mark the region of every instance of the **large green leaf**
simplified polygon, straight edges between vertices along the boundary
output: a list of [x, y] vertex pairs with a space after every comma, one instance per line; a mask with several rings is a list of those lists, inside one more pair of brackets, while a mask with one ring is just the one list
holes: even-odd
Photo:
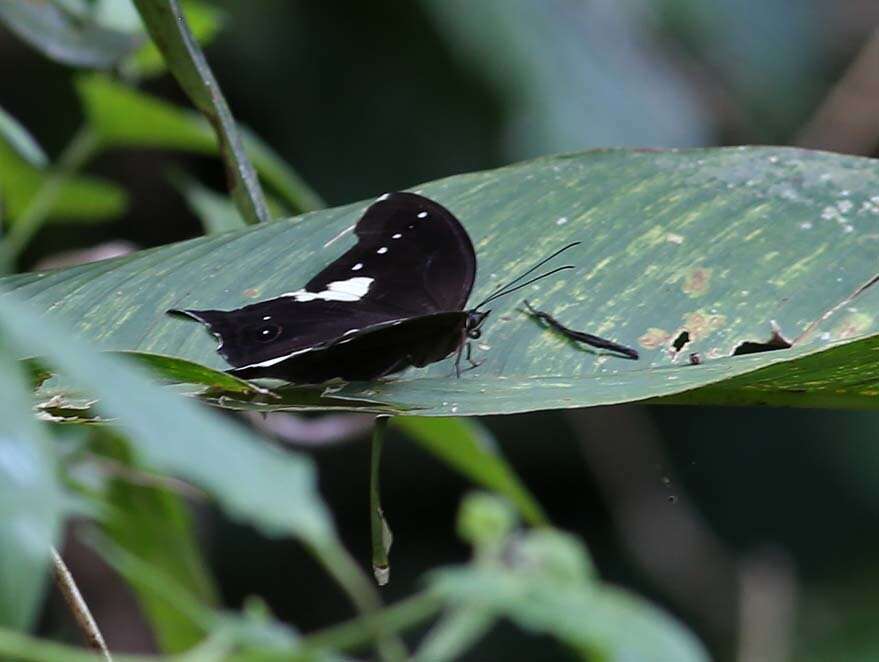
[[[712, 384], [703, 401], [727, 379], [780, 363], [791, 377], [769, 388], [797, 405], [796, 391], [823, 387], [826, 404], [872, 406], [878, 386], [869, 366], [879, 304], [879, 288], [871, 288], [879, 243], [879, 173], [873, 160], [785, 148], [739, 148], [664, 152], [608, 150], [536, 160], [503, 169], [448, 178], [416, 189], [446, 205], [460, 218], [477, 245], [479, 268], [473, 302], [570, 240], [584, 242], [566, 256], [578, 269], [496, 302], [474, 352], [485, 363], [457, 379], [448, 360], [380, 382], [332, 388], [334, 395], [368, 400], [431, 415], [487, 414], [617, 403], [673, 395]], [[169, 307], [234, 308], [297, 288], [354, 242], [348, 231], [366, 205], [359, 203], [268, 225], [169, 246], [102, 263], [0, 280], [39, 307], [69, 319], [79, 333], [103, 348], [171, 354], [221, 369], [224, 365], [209, 334], [194, 324], [164, 315]], [[550, 311], [566, 324], [640, 348], [639, 362], [599, 355], [546, 329], [521, 309], [525, 296], [536, 306]], [[795, 348], [744, 356], [730, 356], [744, 342], [768, 342], [775, 327]], [[811, 369], [821, 352], [835, 347], [831, 364]], [[684, 330], [691, 341], [677, 351], [675, 341]], [[750, 383], [742, 376], [735, 388], [742, 390]], [[691, 366], [691, 353], [702, 362]]]
[[[118, 83], [103, 75], [91, 74], [77, 79], [76, 86], [90, 125], [98, 136], [103, 147], [176, 149], [199, 153], [218, 154], [217, 138], [206, 119], [197, 113], [181, 108], [131, 87]], [[245, 150], [262, 178], [295, 209], [307, 211], [323, 207], [323, 201], [307, 185], [298, 174], [252, 132], [243, 127], [241, 131]]]

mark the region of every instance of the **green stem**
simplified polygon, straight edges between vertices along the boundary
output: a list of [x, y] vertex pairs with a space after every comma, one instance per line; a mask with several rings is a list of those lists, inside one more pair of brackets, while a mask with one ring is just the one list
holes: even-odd
[[232, 196], [244, 220], [252, 224], [271, 221], [260, 182], [251, 162], [244, 149], [241, 136], [228, 104], [201, 49], [191, 32], [179, 0], [133, 0], [150, 37], [164, 57], [169, 69], [195, 106], [201, 111], [213, 127], [217, 137], [221, 156], [225, 164]]
[[381, 506], [380, 491], [380, 463], [385, 434], [389, 420], [389, 416], [378, 416], [376, 420], [371, 445], [370, 484], [370, 501], [373, 574], [379, 586], [383, 586], [388, 583], [390, 575], [390, 568], [388, 554], [391, 544], [392, 537]]
[[440, 620], [425, 637], [414, 657], [416, 662], [443, 662], [460, 658], [464, 651], [471, 647], [484, 636], [494, 623], [495, 615], [488, 609], [476, 606], [469, 606], [460, 608], [449, 613]]
[[433, 593], [422, 593], [401, 601], [384, 609], [380, 613], [367, 615], [349, 622], [327, 628], [307, 636], [301, 642], [306, 650], [317, 650], [321, 649], [350, 651], [363, 648], [373, 639], [375, 630], [380, 627], [385, 634], [398, 633], [423, 622], [438, 612], [442, 606], [441, 600]]
[[31, 239], [46, 221], [65, 183], [95, 155], [100, 147], [100, 141], [96, 132], [90, 126], [82, 126], [61, 154], [52, 174], [35, 194], [24, 211], [10, 228], [5, 243], [5, 259], [11, 262], [25, 249]]
[[369, 626], [368, 638], [375, 641], [377, 650], [382, 660], [388, 662], [408, 659], [408, 653], [403, 642], [389, 633], [378, 615], [382, 605], [378, 594], [370, 581], [344, 547], [336, 540], [318, 546], [310, 546], [311, 551], [324, 568], [344, 590]]

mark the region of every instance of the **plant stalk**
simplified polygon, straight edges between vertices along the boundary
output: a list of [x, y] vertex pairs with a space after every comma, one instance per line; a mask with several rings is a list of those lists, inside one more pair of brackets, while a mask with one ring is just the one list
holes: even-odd
[[57, 550], [53, 546], [51, 553], [55, 581], [89, 647], [100, 654], [106, 662], [112, 662], [112, 658], [96, 622], [81, 594], [69, 570]]
[[390, 580], [390, 568], [388, 554], [392, 541], [392, 535], [381, 506], [380, 491], [380, 463], [385, 434], [389, 420], [389, 416], [377, 416], [375, 423], [371, 445], [370, 482], [370, 501], [373, 574], [379, 586], [385, 586]]
[[374, 637], [374, 632], [378, 628], [387, 635], [398, 633], [423, 622], [438, 612], [443, 607], [440, 598], [429, 592], [424, 592], [403, 600], [385, 608], [379, 613], [366, 615], [348, 622], [332, 626], [304, 637], [302, 641], [305, 650], [317, 650], [322, 649], [352, 651], [364, 648]]
[[221, 157], [226, 167], [228, 181], [232, 196], [244, 220], [250, 225], [271, 220], [262, 188], [253, 166], [245, 151], [239, 130], [224, 96], [203, 52], [192, 34], [179, 0], [133, 0], [150, 37], [161, 52], [170, 71], [193, 103], [212, 125], [217, 137]]

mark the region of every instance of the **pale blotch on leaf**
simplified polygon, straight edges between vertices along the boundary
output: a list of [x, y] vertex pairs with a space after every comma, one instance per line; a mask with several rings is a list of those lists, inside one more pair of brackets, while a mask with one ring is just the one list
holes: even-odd
[[671, 337], [671, 333], [663, 329], [659, 328], [651, 327], [638, 340], [639, 345], [646, 349], [656, 349], [666, 344]]
[[690, 297], [698, 297], [704, 295], [709, 289], [712, 270], [704, 267], [694, 267], [686, 273], [682, 287], [682, 291]]
[[833, 329], [831, 333], [833, 339], [838, 340], [847, 339], [862, 335], [868, 331], [873, 324], [873, 317], [867, 314], [859, 312], [854, 312], [843, 318]]
[[250, 288], [243, 291], [243, 296], [250, 298], [255, 298], [259, 296], [259, 290], [254, 288]]
[[724, 326], [726, 319], [725, 315], [709, 314], [700, 310], [687, 314], [684, 318], [684, 322], [683, 326], [689, 333], [692, 340], [703, 338], [711, 333]]

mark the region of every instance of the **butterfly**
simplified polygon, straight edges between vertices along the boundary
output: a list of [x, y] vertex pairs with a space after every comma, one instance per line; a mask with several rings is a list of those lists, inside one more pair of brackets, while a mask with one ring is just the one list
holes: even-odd
[[218, 351], [233, 367], [229, 372], [244, 379], [275, 378], [297, 383], [317, 384], [337, 377], [348, 381], [373, 380], [413, 366], [423, 367], [456, 353], [455, 368], [460, 377], [462, 354], [474, 368], [469, 340], [478, 339], [490, 311], [479, 309], [494, 299], [572, 266], [566, 265], [517, 285], [525, 277], [576, 242], [552, 254], [471, 308], [465, 309], [475, 281], [477, 262], [471, 239], [456, 217], [438, 202], [411, 192], [392, 192], [379, 197], [353, 226], [357, 243], [306, 283], [306, 287], [231, 311], [176, 309], [167, 312], [201, 321], [219, 341]]

